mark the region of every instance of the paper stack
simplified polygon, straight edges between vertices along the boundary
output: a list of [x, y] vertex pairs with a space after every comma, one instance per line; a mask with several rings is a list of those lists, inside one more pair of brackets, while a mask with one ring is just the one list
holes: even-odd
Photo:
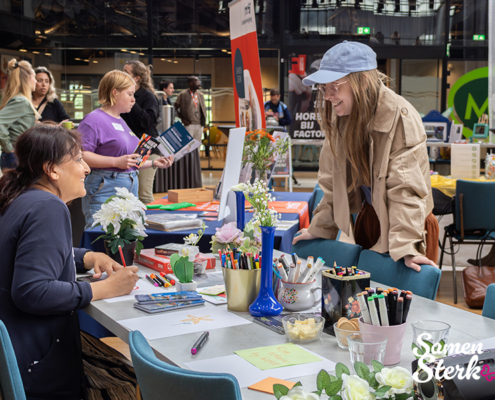
[[149, 228], [154, 229], [166, 231], [187, 230], [198, 229], [202, 227], [202, 220], [197, 218], [197, 214], [161, 214], [150, 214], [146, 216], [146, 223], [148, 224]]
[[451, 176], [455, 179], [478, 179], [480, 176], [480, 144], [451, 144]]

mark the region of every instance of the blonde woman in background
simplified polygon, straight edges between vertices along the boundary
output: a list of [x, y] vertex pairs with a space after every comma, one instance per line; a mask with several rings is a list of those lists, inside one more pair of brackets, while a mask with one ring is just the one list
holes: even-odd
[[[118, 70], [107, 72], [100, 82], [98, 90], [98, 97], [101, 107], [86, 115], [79, 125], [78, 130], [81, 134], [84, 160], [92, 170], [85, 180], [86, 196], [81, 200], [86, 223], [85, 229], [89, 229], [93, 223], [93, 215], [109, 197], [116, 193], [116, 188], [124, 187], [138, 197], [138, 173], [136, 165], [136, 160], [140, 155], [133, 153], [140, 141], [119, 114], [129, 113], [135, 103], [135, 82], [129, 74]], [[141, 170], [149, 168], [168, 168], [173, 162], [173, 158], [161, 157], [151, 161], [147, 160], [141, 168]]]
[[[132, 60], [125, 63], [124, 67], [124, 71], [130, 75], [136, 84], [135, 103], [130, 112], [122, 114], [123, 119], [134, 133], [139, 139], [144, 134], [154, 137], [159, 136], [156, 127], [159, 115], [159, 102], [154, 90], [151, 74], [150, 66], [146, 66], [141, 62], [137, 60]], [[142, 202], [146, 204], [154, 201], [153, 192], [153, 186], [156, 169], [152, 168], [140, 171], [139, 178], [139, 197]], [[160, 153], [157, 150], [150, 155], [149, 160], [154, 160], [158, 158]]]
[[14, 153], [14, 146], [18, 136], [25, 131], [35, 125], [36, 121], [40, 116], [36, 111], [31, 100], [33, 91], [35, 90], [36, 84], [35, 73], [30, 63], [26, 61], [19, 61], [12, 59], [8, 64], [9, 75], [3, 93], [2, 100], [0, 104], [0, 144], [2, 151], [0, 166], [2, 171], [8, 169], [13, 169], [17, 167], [17, 160]]
[[52, 121], [58, 123], [64, 122], [70, 120], [62, 104], [58, 98], [55, 89], [55, 82], [52, 74], [46, 67], [40, 66], [35, 69], [36, 79], [36, 87], [33, 93], [33, 103], [41, 117], [40, 121]]

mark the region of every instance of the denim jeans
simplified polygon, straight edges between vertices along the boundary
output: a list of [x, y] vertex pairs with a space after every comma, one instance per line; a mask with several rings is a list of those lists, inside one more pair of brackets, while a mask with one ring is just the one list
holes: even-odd
[[93, 224], [93, 214], [100, 210], [103, 203], [110, 197], [116, 194], [116, 188], [126, 188], [137, 197], [139, 185], [138, 180], [138, 171], [124, 173], [102, 170], [94, 170], [85, 179], [86, 196], [82, 198], [82, 207], [85, 218], [85, 230], [90, 229]]
[[13, 151], [10, 153], [2, 152], [1, 157], [0, 166], [1, 170], [11, 169], [15, 169], [18, 165], [17, 159]]

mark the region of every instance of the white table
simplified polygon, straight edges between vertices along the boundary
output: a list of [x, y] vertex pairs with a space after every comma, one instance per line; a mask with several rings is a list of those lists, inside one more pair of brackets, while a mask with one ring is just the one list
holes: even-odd
[[[155, 352], [160, 359], [183, 368], [188, 368], [183, 364], [195, 360], [200, 360], [230, 355], [237, 350], [280, 344], [286, 342], [285, 337], [255, 323], [233, 327], [211, 330], [208, 342], [197, 355], [192, 356], [190, 350], [199, 335], [196, 333], [155, 340], [149, 342]], [[451, 327], [449, 339], [450, 343], [467, 343], [495, 336], [495, 321], [478, 315], [417, 296], [414, 297], [408, 318], [408, 322], [424, 319], [434, 319], [449, 323]], [[153, 316], [133, 308], [133, 300], [111, 303], [100, 300], [90, 304], [85, 310], [91, 316], [124, 341], [128, 343], [128, 330], [115, 321], [138, 317]], [[302, 346], [307, 349], [334, 362], [341, 362], [350, 367], [350, 360], [348, 351], [339, 348], [334, 337], [322, 332], [321, 340]], [[413, 334], [412, 329], [409, 324], [406, 332], [400, 365], [409, 370], [414, 359], [411, 349]], [[274, 399], [273, 395], [242, 388], [243, 399]], [[299, 380], [308, 391], [316, 390], [316, 375], [312, 375], [290, 380], [295, 382]], [[141, 265], [137, 265], [140, 270], [139, 275], [143, 276], [153, 271]], [[250, 313], [235, 313], [243, 318], [251, 319]], [[372, 282], [373, 287], [386, 286]], [[208, 307], [226, 307], [226, 305], [213, 306], [207, 303]], [[275, 255], [283, 254], [275, 250]]]

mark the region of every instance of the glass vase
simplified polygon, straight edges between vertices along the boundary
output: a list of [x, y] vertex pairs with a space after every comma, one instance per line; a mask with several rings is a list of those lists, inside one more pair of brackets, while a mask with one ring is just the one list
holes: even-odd
[[255, 179], [257, 178], [261, 181], [265, 183], [266, 187], [268, 187], [268, 171], [264, 170], [255, 170]]
[[236, 219], [237, 227], [241, 232], [244, 230], [245, 224], [245, 197], [243, 192], [239, 191], [235, 191], [236, 201]]
[[260, 226], [262, 238], [261, 269], [261, 277], [260, 290], [256, 299], [252, 305], [248, 308], [251, 315], [256, 317], [269, 316], [273, 316], [281, 314], [283, 308], [276, 298], [273, 291], [272, 284], [272, 280], [273, 270], [272, 266], [273, 262], [273, 255], [274, 235], [276, 227], [272, 227]]

